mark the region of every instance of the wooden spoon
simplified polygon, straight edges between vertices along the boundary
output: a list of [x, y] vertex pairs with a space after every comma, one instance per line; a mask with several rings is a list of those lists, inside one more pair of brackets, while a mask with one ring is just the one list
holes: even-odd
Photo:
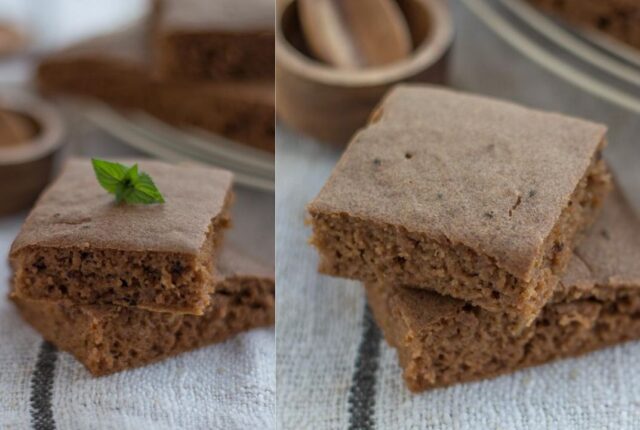
[[319, 59], [337, 67], [352, 69], [384, 65], [403, 59], [411, 53], [412, 47], [411, 37], [405, 17], [395, 0], [298, 0], [298, 7], [302, 30], [311, 51]]

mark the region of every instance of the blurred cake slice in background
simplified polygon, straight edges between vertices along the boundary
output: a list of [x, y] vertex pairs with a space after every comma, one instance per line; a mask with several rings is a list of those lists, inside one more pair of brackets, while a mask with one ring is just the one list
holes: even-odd
[[275, 0], [159, 0], [155, 4], [155, 10], [153, 15], [154, 59], [154, 71], [163, 79], [232, 81], [273, 81], [275, 64], [274, 28], [275, 22]]
[[634, 0], [529, 0], [533, 5], [562, 18], [573, 24], [579, 25], [597, 30], [640, 50], [640, 0]]
[[267, 151], [274, 152], [274, 88], [272, 82], [194, 82], [161, 80], [153, 76], [151, 69], [151, 52], [147, 25], [139, 24], [116, 33], [97, 37], [53, 54], [42, 61], [36, 72], [36, 79], [39, 90], [46, 95], [69, 96], [96, 99], [121, 109], [145, 112], [172, 125], [183, 128], [198, 128]]

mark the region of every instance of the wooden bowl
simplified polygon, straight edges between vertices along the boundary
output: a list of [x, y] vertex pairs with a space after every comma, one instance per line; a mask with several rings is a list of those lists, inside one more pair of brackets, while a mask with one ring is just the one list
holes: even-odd
[[296, 0], [283, 0], [278, 3], [276, 30], [276, 108], [279, 118], [294, 128], [321, 140], [338, 145], [346, 144], [356, 130], [362, 127], [373, 109], [387, 90], [395, 84], [404, 81], [417, 81], [441, 84], [446, 82], [447, 58], [453, 38], [453, 25], [445, 0], [397, 0], [407, 19], [415, 49], [411, 56], [404, 60], [382, 67], [354, 70], [334, 68], [313, 58], [305, 44], [298, 17]]
[[0, 109], [8, 111], [19, 116], [32, 123], [35, 129], [33, 137], [18, 144], [10, 145], [0, 144], [0, 201], [0, 215], [4, 215], [27, 208], [34, 202], [40, 193], [49, 182], [52, 175], [55, 155], [63, 144], [64, 132], [63, 122], [55, 109], [40, 100], [21, 93], [0, 91]]

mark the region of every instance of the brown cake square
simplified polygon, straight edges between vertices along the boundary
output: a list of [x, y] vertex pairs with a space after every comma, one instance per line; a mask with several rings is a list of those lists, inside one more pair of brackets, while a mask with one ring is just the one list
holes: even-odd
[[371, 124], [354, 137], [324, 187], [309, 207], [313, 229], [312, 241], [321, 254], [320, 271], [327, 274], [365, 281], [427, 289], [465, 300], [493, 312], [506, 312], [514, 321], [516, 330], [531, 322], [551, 295], [574, 247], [577, 234], [591, 224], [610, 186], [610, 179], [600, 153], [605, 143], [606, 126], [554, 113], [543, 112], [488, 98], [428, 86], [404, 85], [391, 90], [375, 114]]
[[210, 344], [221, 342], [241, 332], [257, 327], [273, 325], [275, 317], [275, 290], [273, 270], [229, 248], [224, 248], [217, 269], [221, 276], [210, 303], [202, 316], [184, 315], [148, 311], [129, 307], [107, 306], [88, 306], [24, 299], [15, 296], [11, 297], [25, 319], [47, 339], [61, 349], [70, 352], [94, 375], [103, 375], [148, 364], [179, 353]]
[[367, 285], [367, 295], [375, 317], [390, 345], [397, 349], [407, 387], [416, 391], [494, 376], [560, 358], [574, 356], [627, 340], [640, 338], [640, 223], [622, 196], [616, 191], [608, 198], [601, 215], [575, 253], [551, 300], [533, 323], [519, 334], [510, 334], [506, 329], [508, 322], [504, 314], [488, 312], [465, 302], [422, 290], [399, 288], [388, 288], [374, 284]]
[[156, 73], [163, 79], [229, 81], [243, 81], [252, 80], [273, 81], [275, 66], [275, 4], [273, 0], [159, 0], [154, 23], [155, 42], [154, 63]]
[[183, 81], [159, 80], [152, 76], [149, 51], [148, 30], [145, 26], [140, 25], [120, 32], [88, 40], [45, 58], [38, 67], [36, 77], [39, 90], [47, 95], [97, 99], [120, 109], [145, 112], [161, 120], [178, 127], [190, 129], [201, 129], [270, 152], [274, 152], [275, 120], [275, 90], [272, 82], [216, 82], [196, 83]]
[[[108, 304], [134, 306], [152, 310], [202, 314], [208, 305], [216, 276], [213, 269], [218, 247], [222, 241], [223, 231], [229, 224], [228, 212], [231, 200], [232, 174], [228, 171], [192, 165], [172, 165], [156, 161], [138, 161], [139, 169], [149, 174], [164, 197], [165, 203], [149, 205], [116, 204], [113, 194], [108, 194], [97, 182], [90, 159], [75, 159], [68, 162], [59, 178], [40, 197], [22, 227], [11, 248], [10, 262], [14, 272], [14, 291], [20, 297], [44, 300], [69, 300], [79, 304]], [[123, 164], [132, 165], [135, 160], [124, 160]]]

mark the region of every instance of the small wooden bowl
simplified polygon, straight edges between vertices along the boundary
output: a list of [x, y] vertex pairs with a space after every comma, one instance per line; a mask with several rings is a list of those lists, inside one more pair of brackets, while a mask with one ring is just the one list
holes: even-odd
[[282, 0], [279, 4], [276, 26], [276, 107], [279, 118], [294, 128], [326, 142], [342, 145], [347, 143], [355, 131], [364, 125], [372, 110], [391, 86], [402, 81], [420, 81], [440, 84], [446, 82], [447, 58], [453, 38], [453, 25], [445, 0], [397, 0], [407, 19], [415, 49], [409, 58], [383, 67], [355, 70], [338, 69], [314, 59], [305, 45], [298, 17], [296, 0]]
[[18, 115], [33, 123], [36, 131], [33, 137], [19, 144], [5, 146], [0, 142], [0, 190], [0, 215], [4, 215], [27, 208], [32, 204], [51, 179], [53, 171], [55, 155], [63, 144], [64, 134], [64, 127], [61, 119], [54, 108], [39, 100], [25, 94], [13, 92], [7, 93], [0, 91], [0, 108]]

